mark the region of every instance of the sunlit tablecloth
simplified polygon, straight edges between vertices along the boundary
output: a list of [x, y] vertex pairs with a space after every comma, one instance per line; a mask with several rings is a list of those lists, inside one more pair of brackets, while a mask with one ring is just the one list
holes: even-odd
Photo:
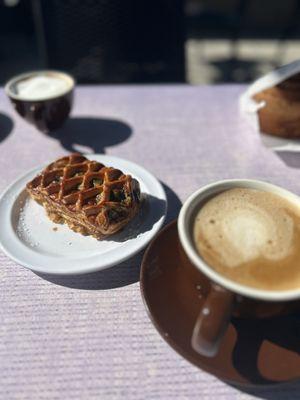
[[[249, 399], [253, 396], [269, 399], [300, 399], [300, 389], [296, 387], [258, 390], [254, 395], [235, 389], [195, 367], [176, 353], [164, 342], [150, 322], [142, 302], [138, 283], [141, 255], [104, 272], [77, 277], [63, 277], [39, 276], [19, 266], [0, 253], [0, 398], [5, 400], [18, 399], [163, 399], [202, 399]], [[41, 134], [15, 114], [4, 93], [0, 90], [0, 190], [5, 189], [7, 185], [27, 170], [72, 150], [103, 153], [120, 156], [140, 164], [151, 171], [165, 184], [170, 205], [168, 221], [176, 216], [181, 201], [202, 185], [222, 178], [241, 177], [261, 178], [282, 185], [300, 194], [300, 160], [292, 160], [292, 168], [286, 154], [277, 155], [262, 146], [258, 136], [239, 115], [237, 99], [244, 86], [213, 86], [193, 87], [183, 86], [129, 86], [79, 87], [76, 92], [75, 105], [72, 116], [63, 131], [51, 137]]]

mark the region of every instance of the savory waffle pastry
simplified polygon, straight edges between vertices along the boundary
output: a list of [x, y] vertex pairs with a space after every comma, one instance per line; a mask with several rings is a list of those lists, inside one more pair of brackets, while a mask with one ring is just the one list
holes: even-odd
[[122, 228], [132, 219], [139, 209], [141, 201], [139, 182], [128, 175], [126, 175], [121, 171], [112, 167], [107, 167], [97, 161], [91, 161], [79, 154], [72, 154], [57, 160], [49, 165], [26, 186], [30, 196], [44, 207], [50, 219], [58, 223], [67, 223], [72, 230], [87, 235], [91, 235], [99, 239], [105, 236], [114, 234]]

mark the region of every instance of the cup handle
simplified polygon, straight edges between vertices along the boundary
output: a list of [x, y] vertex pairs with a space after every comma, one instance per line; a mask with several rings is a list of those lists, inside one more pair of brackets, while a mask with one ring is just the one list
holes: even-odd
[[234, 294], [218, 285], [212, 284], [211, 288], [195, 324], [192, 335], [191, 344], [194, 350], [200, 354], [209, 357], [214, 357], [217, 353], [223, 336], [229, 323], [232, 311], [234, 298]]

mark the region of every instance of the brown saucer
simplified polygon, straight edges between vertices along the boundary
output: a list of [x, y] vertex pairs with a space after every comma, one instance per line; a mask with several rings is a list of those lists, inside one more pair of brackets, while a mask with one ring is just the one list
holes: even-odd
[[190, 261], [183, 255], [177, 232], [177, 221], [173, 221], [160, 232], [149, 246], [144, 256], [141, 271], [141, 290], [146, 308], [154, 325], [165, 340], [181, 355], [195, 365], [223, 380], [236, 385], [266, 385], [290, 382], [300, 378], [300, 314], [264, 319], [232, 318], [231, 322], [222, 342], [219, 352], [214, 358], [208, 358], [197, 354], [190, 345], [190, 340], [194, 323], [204, 301], [205, 294], [198, 289], [207, 286], [207, 279], [200, 273], [194, 281], [186, 273], [183, 264]]

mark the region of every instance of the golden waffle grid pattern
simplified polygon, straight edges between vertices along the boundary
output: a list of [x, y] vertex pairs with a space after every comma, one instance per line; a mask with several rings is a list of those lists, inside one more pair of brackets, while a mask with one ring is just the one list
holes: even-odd
[[110, 221], [127, 218], [135, 204], [140, 202], [140, 194], [138, 182], [129, 175], [126, 175], [121, 171], [112, 167], [107, 167], [96, 161], [92, 161], [79, 154], [73, 154], [57, 160], [48, 166], [35, 178], [26, 185], [30, 193], [38, 193], [56, 203], [61, 204], [71, 212], [82, 213], [88, 218], [89, 222], [104, 225]]

